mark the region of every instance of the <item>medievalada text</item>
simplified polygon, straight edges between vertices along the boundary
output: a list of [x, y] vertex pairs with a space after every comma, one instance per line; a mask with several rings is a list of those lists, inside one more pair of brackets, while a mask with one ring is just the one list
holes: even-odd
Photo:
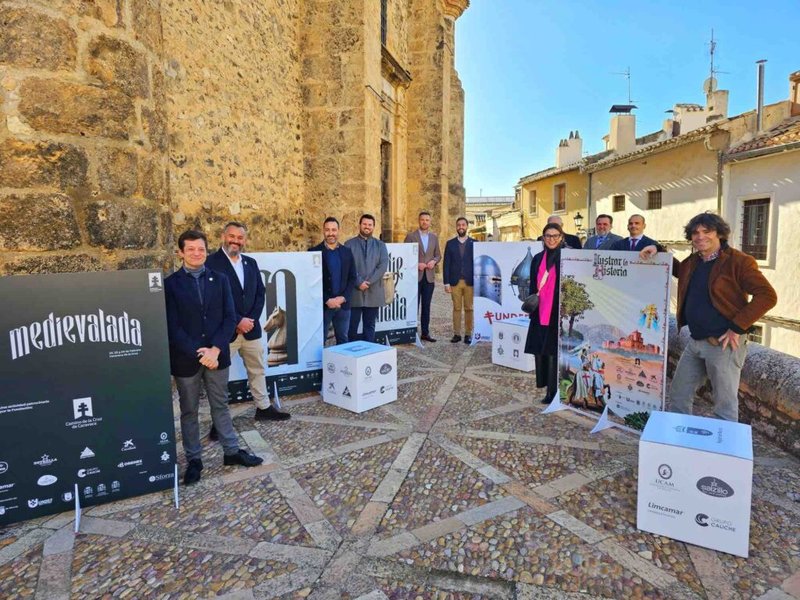
[[59, 316], [50, 313], [46, 319], [11, 329], [9, 333], [12, 360], [26, 356], [34, 350], [43, 350], [61, 346], [67, 343], [119, 343], [142, 347], [141, 323], [138, 319], [129, 317], [128, 313], [124, 312], [119, 316], [105, 313], [101, 308], [94, 313]]

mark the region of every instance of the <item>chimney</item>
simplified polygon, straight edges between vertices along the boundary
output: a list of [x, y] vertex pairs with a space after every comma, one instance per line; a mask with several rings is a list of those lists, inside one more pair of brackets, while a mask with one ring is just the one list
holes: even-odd
[[708, 94], [706, 104], [707, 113], [706, 121], [709, 122], [719, 119], [727, 118], [729, 90], [715, 90]]
[[790, 88], [789, 99], [791, 116], [795, 116], [800, 115], [800, 71], [797, 71], [789, 75]]
[[763, 130], [763, 118], [764, 96], [764, 65], [767, 61], [764, 59], [756, 61], [757, 66], [757, 101], [756, 124], [756, 132], [760, 134]]
[[635, 150], [636, 145], [635, 136], [635, 115], [631, 114], [617, 114], [611, 118], [609, 136], [608, 149], [613, 150], [618, 154], [624, 154]]
[[561, 168], [580, 161], [582, 157], [582, 141], [577, 130], [573, 132], [570, 130], [569, 138], [560, 140], [556, 153], [556, 168]]

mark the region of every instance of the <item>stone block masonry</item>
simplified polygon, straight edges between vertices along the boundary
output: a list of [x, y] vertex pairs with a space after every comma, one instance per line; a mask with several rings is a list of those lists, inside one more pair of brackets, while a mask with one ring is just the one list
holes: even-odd
[[0, 273], [28, 273], [130, 268], [163, 268], [172, 265], [172, 213], [166, 180], [167, 152], [166, 100], [162, 64], [161, 7], [157, 1], [141, 0], [17, 0], [0, 2], [0, 139]]

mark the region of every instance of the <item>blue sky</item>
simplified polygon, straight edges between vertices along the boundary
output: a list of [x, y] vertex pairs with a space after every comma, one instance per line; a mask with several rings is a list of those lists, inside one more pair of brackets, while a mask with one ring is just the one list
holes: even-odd
[[631, 67], [632, 97], [637, 107], [637, 136], [660, 129], [667, 109], [680, 102], [705, 103], [702, 85], [709, 74], [709, 43], [712, 27], [717, 41], [715, 64], [719, 89], [730, 89], [729, 116], [754, 109], [756, 100], [756, 59], [766, 59], [765, 103], [787, 99], [789, 73], [800, 69], [800, 2], [796, 0], [682, 2], [559, 0], [471, 0], [471, 6], [456, 23], [456, 66], [466, 93], [464, 183], [468, 196], [511, 195], [518, 178], [553, 165], [558, 141], [577, 128], [583, 139], [583, 149], [592, 153], [604, 150], [601, 138], [608, 132], [610, 105], [628, 102], [626, 78], [616, 73]]

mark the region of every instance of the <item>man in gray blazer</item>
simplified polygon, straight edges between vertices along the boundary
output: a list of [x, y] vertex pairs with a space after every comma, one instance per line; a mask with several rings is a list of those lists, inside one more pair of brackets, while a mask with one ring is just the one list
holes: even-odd
[[358, 284], [351, 297], [351, 314], [349, 328], [348, 341], [358, 340], [358, 327], [363, 317], [363, 329], [360, 339], [371, 342], [375, 342], [375, 325], [380, 307], [385, 306], [383, 276], [388, 267], [388, 250], [385, 243], [373, 237], [375, 218], [369, 214], [365, 214], [360, 217], [359, 226], [359, 235], [348, 240], [344, 244], [352, 251], [356, 268]]
[[430, 342], [437, 341], [430, 336], [429, 328], [430, 322], [430, 308], [434, 287], [435, 277], [434, 268], [441, 259], [438, 237], [430, 229], [432, 219], [430, 213], [422, 210], [419, 214], [419, 229], [408, 234], [405, 239], [405, 243], [418, 243], [418, 296], [421, 307], [421, 339]]
[[597, 250], [595, 249], [609, 250], [614, 243], [624, 238], [611, 232], [613, 221], [613, 217], [606, 214], [601, 214], [596, 217], [595, 226], [596, 234], [588, 238], [583, 247], [586, 250]]

